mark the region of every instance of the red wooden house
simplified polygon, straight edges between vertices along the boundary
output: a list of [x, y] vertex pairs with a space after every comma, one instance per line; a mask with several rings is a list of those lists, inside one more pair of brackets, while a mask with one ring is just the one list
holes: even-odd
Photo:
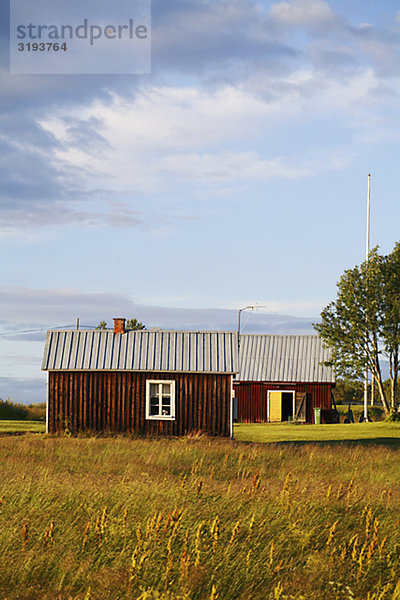
[[133, 432], [153, 434], [180, 435], [201, 431], [211, 435], [232, 436], [232, 379], [237, 370], [237, 334], [232, 332], [125, 331], [123, 319], [115, 319], [114, 330], [81, 330], [47, 331], [42, 369], [48, 371], [47, 429], [51, 433], [67, 428], [74, 432], [85, 430], [100, 432]]
[[330, 359], [330, 351], [323, 346], [321, 338], [315, 335], [246, 335], [240, 334], [239, 373], [234, 384], [234, 388], [237, 406], [237, 422], [276, 422], [296, 420], [310, 423], [314, 422], [314, 408], [321, 408], [322, 422], [329, 422], [331, 418], [332, 390], [335, 384], [333, 369], [322, 364]]

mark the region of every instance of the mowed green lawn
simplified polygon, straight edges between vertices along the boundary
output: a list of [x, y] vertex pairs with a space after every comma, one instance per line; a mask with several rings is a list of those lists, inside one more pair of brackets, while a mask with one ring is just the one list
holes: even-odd
[[[234, 437], [236, 441], [264, 443], [297, 442], [354, 442], [365, 441], [369, 443], [386, 443], [392, 446], [397, 444], [397, 439], [400, 446], [400, 423], [393, 423], [380, 422], [376, 423], [367, 423], [319, 425], [267, 424], [234, 424]], [[0, 433], [12, 434], [31, 433], [45, 433], [46, 426], [44, 422], [30, 421], [0, 420]]]
[[370, 443], [386, 443], [392, 446], [400, 442], [400, 423], [377, 422], [379, 423], [363, 423], [315, 425], [271, 424], [235, 424], [234, 433], [236, 441], [253, 442], [357, 442], [364, 441]]
[[44, 433], [46, 429], [46, 425], [44, 422], [36, 421], [30, 421], [8, 420], [0, 420], [0, 433], [23, 433], [27, 432], [38, 433]]

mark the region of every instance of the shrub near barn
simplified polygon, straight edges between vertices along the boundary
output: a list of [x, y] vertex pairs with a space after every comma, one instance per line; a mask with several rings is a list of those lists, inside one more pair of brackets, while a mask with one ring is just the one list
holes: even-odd
[[14, 403], [9, 399], [6, 400], [0, 399], [0, 420], [20, 420], [24, 421], [28, 420], [37, 421], [45, 421], [46, 417], [46, 404], [44, 403], [26, 405]]

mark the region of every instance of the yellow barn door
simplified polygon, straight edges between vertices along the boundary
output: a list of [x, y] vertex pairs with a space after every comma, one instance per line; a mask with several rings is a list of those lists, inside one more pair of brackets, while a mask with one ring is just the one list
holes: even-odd
[[268, 422], [281, 422], [282, 418], [282, 391], [269, 391], [268, 396]]

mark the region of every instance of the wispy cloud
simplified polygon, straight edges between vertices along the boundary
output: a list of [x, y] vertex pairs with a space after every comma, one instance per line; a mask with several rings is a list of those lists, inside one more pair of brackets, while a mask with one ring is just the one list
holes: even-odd
[[8, 287], [2, 286], [0, 296], [0, 313], [5, 316], [5, 321], [14, 324], [14, 328], [23, 329], [41, 326], [48, 328], [65, 325], [73, 325], [78, 317], [90, 324], [97, 324], [99, 320], [104, 319], [104, 315], [109, 313], [111, 307], [126, 314], [134, 310], [134, 303], [128, 297], [116, 293], [103, 291], [99, 292], [92, 292], [70, 289], [41, 290], [23, 287]]
[[[157, 88], [145, 89], [130, 99], [114, 94], [113, 101], [105, 104], [98, 101], [89, 106], [73, 109], [67, 114], [59, 113], [40, 121], [41, 126], [58, 141], [54, 152], [56, 161], [66, 170], [79, 168], [85, 175], [86, 193], [91, 194], [90, 186], [101, 185], [117, 193], [124, 192], [149, 194], [170, 191], [189, 181], [195, 184], [202, 183], [209, 187], [215, 180], [219, 183], [245, 179], [248, 183], [273, 177], [286, 178], [304, 177], [310, 174], [311, 168], [300, 155], [291, 163], [282, 157], [270, 155], [252, 150], [268, 132], [268, 127], [276, 127], [279, 121], [284, 126], [302, 110], [302, 106], [317, 89], [318, 84], [311, 73], [302, 72], [286, 81], [286, 85], [272, 98], [261, 98], [258, 89], [256, 93], [235, 87], [226, 87], [213, 91], [190, 88]], [[89, 148], [80, 143], [70, 126], [79, 112], [80, 121], [97, 124], [98, 134]], [[343, 89], [342, 107], [362, 95], [370, 83], [367, 78], [362, 85], [356, 81]], [[315, 101], [316, 109], [322, 111], [327, 101], [332, 107], [331, 86], [325, 88]], [[336, 89], [336, 107], [340, 102], [340, 90]], [[269, 93], [279, 84], [272, 82]], [[234, 150], [241, 140], [242, 149]], [[295, 96], [299, 102], [293, 102]]]
[[320, 0], [293, 0], [290, 2], [280, 2], [273, 5], [270, 10], [270, 14], [274, 21], [285, 26], [300, 27], [313, 30], [318, 29], [325, 28], [329, 26], [337, 25], [340, 20], [334, 12], [330, 8], [327, 2]]
[[[74, 327], [78, 316], [82, 327], [95, 326], [104, 318], [112, 327], [112, 318], [116, 316], [137, 317], [149, 326], [178, 329], [194, 328], [209, 329], [235, 329], [238, 307], [254, 303], [237, 300], [237, 307], [215, 308], [188, 308], [168, 307], [168, 304], [176, 304], [176, 298], [152, 298], [152, 303], [135, 300], [126, 295], [107, 291], [88, 292], [70, 289], [45, 290], [20, 287], [4, 287], [0, 288], [0, 311], [6, 318], [0, 322], [4, 335], [17, 339], [15, 333], [33, 329], [48, 329], [58, 327]], [[316, 314], [320, 311], [318, 303], [302, 302], [259, 302], [262, 310], [253, 312], [260, 328], [268, 324], [272, 328], [275, 321], [281, 323], [284, 314], [292, 312], [307, 314]], [[309, 327], [309, 319], [285, 316], [286, 323], [297, 321], [307, 322]], [[184, 304], [194, 299], [188, 298], [180, 298], [179, 303]]]

